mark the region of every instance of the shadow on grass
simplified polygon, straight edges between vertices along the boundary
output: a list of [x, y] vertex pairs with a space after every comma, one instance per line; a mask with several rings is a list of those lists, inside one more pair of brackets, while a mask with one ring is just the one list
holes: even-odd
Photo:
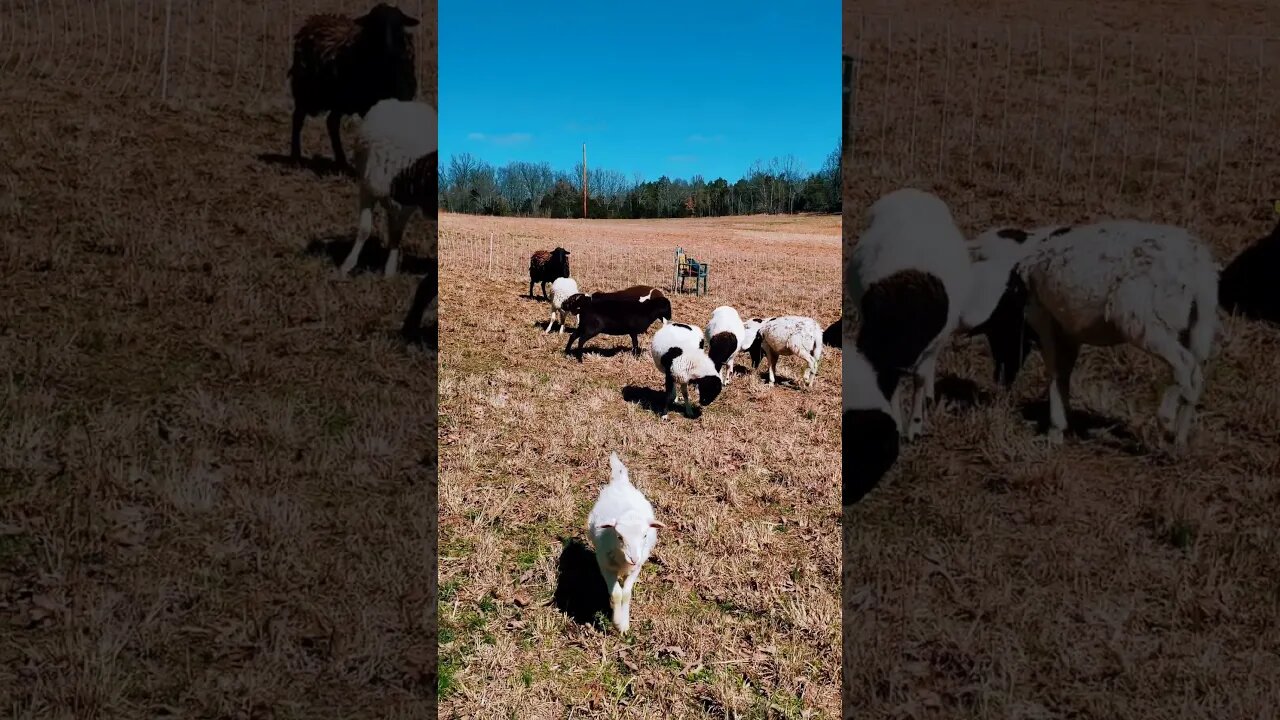
[[[1131, 455], [1139, 456], [1159, 453], [1156, 449], [1148, 447], [1137, 434], [1127, 427], [1122, 420], [1084, 409], [1073, 409], [1068, 412], [1066, 436], [1079, 440], [1095, 440], [1106, 446]], [[1037, 424], [1037, 433], [1046, 434], [1049, 423], [1049, 404], [1047, 399], [1023, 402], [1020, 409], [1023, 418]]]
[[318, 177], [342, 176], [354, 178], [355, 174], [352, 168], [339, 165], [331, 158], [316, 155], [295, 160], [288, 155], [276, 153], [261, 153], [256, 157], [259, 161], [269, 165], [309, 171]]
[[[354, 245], [354, 237], [342, 235], [333, 235], [323, 238], [311, 238], [303, 254], [314, 257], [328, 257], [335, 267], [340, 266]], [[383, 272], [388, 253], [378, 237], [371, 235], [363, 247], [355, 268], [356, 272], [369, 272], [379, 274]], [[405, 252], [402, 247], [399, 274], [424, 275], [434, 271], [435, 265], [431, 259]]]
[[945, 401], [961, 411], [989, 405], [994, 401], [994, 395], [990, 392], [982, 389], [977, 383], [970, 379], [952, 375], [941, 375], [936, 380], [934, 385], [936, 401]]
[[[583, 348], [581, 355], [594, 355], [607, 358], [611, 358], [618, 355], [631, 352], [631, 348], [629, 344], [627, 345], [617, 346], [610, 348], [606, 348], [587, 346]], [[580, 360], [579, 354], [575, 343], [574, 347], [568, 356], [575, 360]]]
[[[624, 401], [635, 404], [640, 407], [649, 410], [660, 417], [663, 413], [662, 409], [666, 394], [662, 390], [642, 386], [628, 385], [623, 387], [621, 393]], [[681, 398], [677, 394], [677, 400], [668, 410], [674, 415], [684, 416], [684, 406]], [[692, 420], [700, 417], [702, 413], [702, 408], [695, 404], [693, 408]]]
[[585, 542], [577, 538], [563, 539], [563, 549], [558, 563], [557, 582], [553, 597], [553, 605], [577, 623], [594, 625], [603, 631], [607, 626], [601, 621], [608, 621], [610, 611], [609, 597], [593, 551]]

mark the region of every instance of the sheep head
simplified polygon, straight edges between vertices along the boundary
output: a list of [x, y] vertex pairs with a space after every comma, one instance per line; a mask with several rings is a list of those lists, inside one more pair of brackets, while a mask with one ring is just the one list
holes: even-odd
[[382, 50], [394, 57], [403, 57], [407, 55], [410, 43], [406, 30], [419, 25], [419, 20], [408, 15], [395, 6], [380, 2], [366, 14], [353, 19], [371, 41], [379, 43]]

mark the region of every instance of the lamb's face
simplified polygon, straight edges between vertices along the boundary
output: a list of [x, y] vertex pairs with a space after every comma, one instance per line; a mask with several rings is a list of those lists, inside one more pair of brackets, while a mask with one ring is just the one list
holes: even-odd
[[652, 527], [656, 537], [656, 529], [665, 526], [656, 520], [651, 523], [624, 521], [600, 526], [611, 529], [616, 539], [610, 558], [616, 565], [620, 566], [626, 571], [630, 571], [644, 559], [645, 539]]
[[722, 391], [722, 381], [718, 374], [701, 377], [693, 381], [698, 388], [699, 400], [699, 404], [705, 407], [712, 403]]

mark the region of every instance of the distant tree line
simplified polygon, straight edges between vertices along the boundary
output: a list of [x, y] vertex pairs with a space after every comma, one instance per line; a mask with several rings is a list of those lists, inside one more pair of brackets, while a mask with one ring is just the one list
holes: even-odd
[[[686, 180], [663, 177], [647, 182], [637, 173], [629, 180], [621, 171], [599, 168], [588, 168], [588, 216], [592, 218], [657, 218], [718, 216], [762, 213], [773, 214], [809, 212], [836, 213], [841, 211], [841, 149], [838, 144], [818, 171], [809, 174], [793, 155], [753, 163], [743, 178], [731, 183], [721, 177], [708, 182], [701, 174]], [[554, 170], [548, 162], [512, 162], [499, 168], [467, 153], [452, 156], [439, 169], [439, 205], [447, 211], [485, 215], [582, 218], [582, 163], [577, 163], [572, 171]]]

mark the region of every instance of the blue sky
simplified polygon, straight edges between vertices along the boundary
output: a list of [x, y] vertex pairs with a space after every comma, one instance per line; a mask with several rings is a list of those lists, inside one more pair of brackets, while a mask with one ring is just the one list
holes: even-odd
[[440, 157], [467, 152], [496, 166], [515, 160], [550, 162], [555, 169], [571, 170], [581, 159], [582, 143], [587, 143], [588, 166], [622, 171], [630, 181], [638, 171], [648, 181], [662, 176], [688, 178], [700, 172], [708, 182], [720, 175], [732, 182], [746, 173], [753, 160], [792, 154], [810, 171], [817, 170], [839, 141], [841, 10], [840, 0], [797, 0], [790, 3], [701, 1], [624, 4], [608, 2], [466, 2], [447, 0], [439, 4]]

